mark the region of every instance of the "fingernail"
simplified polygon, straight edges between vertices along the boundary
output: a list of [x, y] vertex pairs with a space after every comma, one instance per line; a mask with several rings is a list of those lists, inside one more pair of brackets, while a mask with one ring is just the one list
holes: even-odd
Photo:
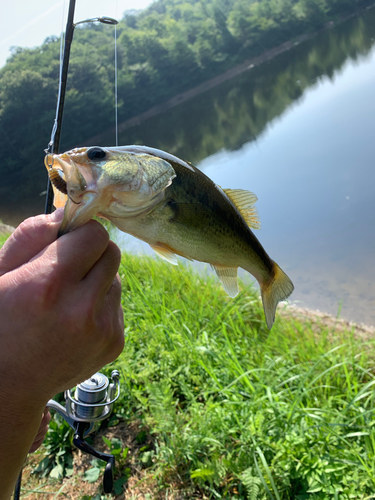
[[63, 208], [59, 208], [51, 214], [49, 215], [51, 223], [52, 222], [60, 222], [63, 220], [64, 210]]

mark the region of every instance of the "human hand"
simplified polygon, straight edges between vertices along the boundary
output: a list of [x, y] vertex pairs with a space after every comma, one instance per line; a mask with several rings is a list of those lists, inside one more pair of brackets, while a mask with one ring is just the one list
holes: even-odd
[[29, 453], [32, 453], [36, 451], [40, 446], [43, 442], [46, 435], [51, 417], [50, 413], [46, 407], [43, 413], [42, 418], [38, 432], [34, 440], [34, 441], [29, 450]]
[[57, 211], [49, 216], [39, 216], [25, 220], [9, 238], [0, 252], [0, 375], [7, 383], [9, 396], [20, 398], [35, 398], [44, 405], [55, 394], [69, 388], [86, 379], [106, 364], [114, 360], [122, 351], [124, 339], [123, 330], [123, 315], [120, 304], [121, 286], [116, 274], [120, 261], [120, 252], [116, 245], [110, 241], [106, 230], [95, 220], [56, 240], [63, 211]]

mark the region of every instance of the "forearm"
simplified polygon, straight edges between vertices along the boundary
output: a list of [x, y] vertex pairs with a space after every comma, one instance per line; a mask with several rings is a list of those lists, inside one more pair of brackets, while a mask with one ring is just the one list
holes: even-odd
[[[2, 404], [0, 416], [0, 500], [9, 500], [11, 493], [24, 460], [34, 440], [36, 447], [41, 439], [48, 417], [43, 424], [42, 415], [48, 399], [86, 379], [120, 354], [124, 344], [123, 314], [121, 308], [121, 286], [117, 272], [121, 256], [119, 249], [111, 242], [105, 229], [94, 221], [58, 239], [59, 215], [56, 211], [52, 216], [39, 216], [25, 221], [11, 236], [0, 251], [0, 400]], [[42, 426], [40, 436], [37, 429]]]
[[[18, 401], [0, 388], [0, 399], [2, 402], [2, 409], [0, 415], [0, 500], [10, 500], [19, 473], [32, 443], [38, 431], [46, 402], [26, 401]], [[4, 388], [3, 384], [6, 380], [2, 380], [2, 387]]]

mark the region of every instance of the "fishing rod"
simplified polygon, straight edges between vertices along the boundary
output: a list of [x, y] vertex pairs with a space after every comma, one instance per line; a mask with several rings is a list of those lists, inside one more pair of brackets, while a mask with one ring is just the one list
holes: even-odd
[[[74, 24], [75, 0], [70, 0], [67, 22], [65, 33], [65, 37], [62, 67], [60, 69], [60, 74], [56, 113], [51, 135], [51, 139], [45, 152], [47, 154], [57, 154], [59, 149], [61, 132], [66, 90], [67, 78], [69, 65], [71, 44], [73, 39], [74, 29]], [[51, 213], [53, 200], [53, 191], [50, 179], [48, 177], [47, 186], [47, 190], [45, 206], [45, 214]]]
[[[58, 412], [66, 421], [74, 431], [73, 444], [82, 451], [107, 462], [103, 478], [103, 488], [105, 493], [110, 493], [113, 488], [113, 478], [115, 463], [114, 455], [99, 452], [86, 442], [84, 438], [98, 429], [100, 422], [108, 418], [112, 412], [114, 403], [120, 395], [119, 372], [114, 369], [111, 374], [111, 381], [101, 373], [97, 373], [73, 389], [65, 391], [64, 395], [66, 403], [65, 407], [53, 400], [49, 400], [46, 406]], [[99, 22], [104, 24], [117, 25], [118, 20], [108, 17], [96, 17], [74, 23], [74, 16], [76, 0], [70, 0], [67, 20], [62, 64], [60, 68], [60, 73], [56, 112], [49, 143], [44, 152], [48, 155], [57, 154], [59, 150], [61, 133], [71, 46], [76, 25], [91, 22]], [[45, 209], [45, 214], [50, 214], [52, 210], [53, 198], [53, 191], [51, 181], [48, 176]], [[14, 500], [19, 500], [21, 491], [22, 473], [21, 469], [14, 491]]]
[[[59, 89], [58, 93], [56, 113], [49, 144], [45, 151], [46, 155], [53, 154], [57, 154], [59, 151], [61, 132], [66, 90], [70, 56], [70, 51], [74, 33], [74, 29], [77, 25], [90, 22], [99, 22], [103, 24], [115, 25], [119, 24], [117, 20], [110, 17], [103, 16], [84, 20], [76, 23], [73, 23], [76, 0], [70, 0], [69, 9], [65, 34], [65, 39], [62, 65], [60, 73]], [[49, 177], [48, 179], [47, 184], [47, 190], [45, 206], [45, 214], [49, 214], [52, 211], [53, 195], [52, 185]]]

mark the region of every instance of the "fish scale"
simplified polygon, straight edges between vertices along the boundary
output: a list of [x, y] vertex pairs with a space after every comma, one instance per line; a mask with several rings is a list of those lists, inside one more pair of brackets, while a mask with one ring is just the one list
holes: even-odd
[[[94, 146], [90, 148], [79, 148], [60, 155], [53, 155], [52, 169], [59, 169], [66, 181], [67, 196], [63, 221], [60, 230], [60, 236], [85, 223], [95, 215], [103, 216], [111, 221], [121, 230], [149, 243], [158, 255], [172, 264], [177, 264], [177, 255], [190, 259], [211, 264], [228, 294], [233, 297], [238, 294], [237, 269], [241, 267], [253, 275], [259, 282], [267, 325], [272, 327], [278, 302], [287, 298], [292, 292], [294, 287], [290, 279], [268, 255], [250, 228], [259, 229], [260, 223], [254, 204], [258, 198], [252, 192], [238, 189], [222, 189], [201, 171], [189, 163], [163, 151], [143, 146], [101, 147]], [[51, 157], [45, 165], [51, 169]], [[55, 174], [49, 177], [57, 178]]]

